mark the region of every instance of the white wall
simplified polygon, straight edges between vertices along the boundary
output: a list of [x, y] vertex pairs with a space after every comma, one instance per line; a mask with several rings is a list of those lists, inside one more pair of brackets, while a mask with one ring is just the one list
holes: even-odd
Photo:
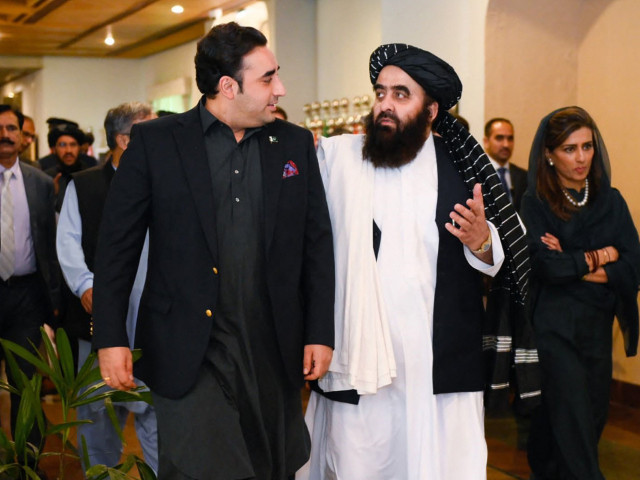
[[315, 99], [317, 88], [316, 35], [316, 0], [270, 0], [268, 3], [271, 35], [270, 46], [275, 53], [281, 69], [279, 75], [285, 86], [287, 93], [279, 102], [280, 106], [285, 109], [291, 122], [297, 123], [303, 120], [303, 105]]
[[345, 97], [351, 98], [373, 93], [368, 72], [368, 62], [371, 52], [381, 44], [381, 9], [380, 0], [318, 0], [317, 5], [317, 58], [318, 80], [317, 94], [308, 98], [307, 102], [329, 100]]
[[[637, 48], [640, 38], [637, 27], [640, 23], [640, 9], [636, 0], [617, 0], [612, 2], [587, 32], [578, 51], [578, 104], [586, 108], [595, 119], [606, 143], [612, 166], [612, 182], [622, 193], [631, 211], [636, 227], [640, 227], [640, 201], [638, 157], [636, 140], [640, 121], [640, 111], [638, 107], [637, 80], [640, 74], [640, 54]], [[616, 326], [614, 330], [614, 378], [640, 385], [640, 357], [626, 358], [621, 335]]]
[[[103, 124], [106, 113], [111, 108], [124, 102], [138, 100], [145, 101], [143, 85], [140, 73], [140, 62], [133, 60], [48, 57], [44, 57], [42, 71], [40, 109], [44, 119], [51, 117], [61, 117], [78, 122], [82, 130], [91, 129], [95, 136], [94, 150], [106, 147]], [[47, 127], [40, 122], [37, 126], [40, 137], [40, 151], [43, 156], [49, 151], [46, 139]]]
[[[148, 92], [149, 87], [154, 85], [163, 84], [180, 78], [189, 77], [191, 85], [191, 95], [189, 107], [195, 106], [201, 95], [196, 85], [195, 78], [194, 58], [196, 53], [197, 40], [182, 45], [161, 53], [153, 55], [141, 60], [142, 83], [145, 90], [145, 101], [149, 101]], [[205, 33], [203, 24], [203, 36]]]
[[455, 69], [463, 84], [463, 93], [459, 106], [459, 113], [470, 122], [472, 134], [481, 141], [484, 115], [484, 94], [485, 88], [484, 59], [485, 51], [484, 47], [485, 23], [488, 0], [449, 0], [440, 2], [419, 0], [382, 0], [381, 18], [382, 18], [381, 43], [408, 43], [431, 52], [445, 60]]

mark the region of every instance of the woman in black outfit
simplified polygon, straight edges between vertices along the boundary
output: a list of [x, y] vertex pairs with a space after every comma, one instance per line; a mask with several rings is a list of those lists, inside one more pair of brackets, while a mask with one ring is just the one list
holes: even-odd
[[528, 189], [523, 198], [521, 216], [527, 228], [533, 266], [531, 308], [542, 374], [542, 404], [532, 424], [528, 450], [529, 462], [535, 479], [604, 480], [598, 464], [598, 442], [606, 422], [612, 373], [612, 320], [617, 315], [625, 341], [626, 355], [636, 355], [638, 340], [638, 314], [637, 295], [640, 276], [640, 242], [628, 208], [619, 191], [611, 187], [609, 164], [605, 146], [594, 122], [586, 111], [578, 107], [566, 107], [553, 112], [541, 121], [530, 152]]

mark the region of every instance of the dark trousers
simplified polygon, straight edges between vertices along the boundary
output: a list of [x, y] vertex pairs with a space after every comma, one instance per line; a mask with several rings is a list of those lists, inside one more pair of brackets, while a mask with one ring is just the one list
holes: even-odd
[[[37, 347], [41, 342], [40, 328], [49, 318], [48, 304], [43, 285], [36, 274], [27, 276], [17, 278], [13, 277], [7, 282], [0, 280], [0, 337], [13, 342], [29, 350], [33, 350], [32, 344]], [[12, 433], [15, 437], [15, 426], [19, 408], [20, 396], [11, 394], [10, 399], [11, 406], [10, 413]], [[35, 372], [35, 367], [29, 363], [16, 356], [17, 363], [27, 377], [31, 377]], [[42, 437], [36, 425], [27, 439], [38, 446]], [[10, 385], [16, 386], [9, 369], [7, 369], [7, 376]]]
[[587, 306], [567, 305], [566, 317], [550, 316], [535, 319], [536, 338], [542, 374], [542, 405], [534, 415], [528, 446], [528, 459], [536, 479], [561, 480], [604, 480], [598, 461], [598, 443], [607, 419], [612, 368], [612, 315]]
[[[263, 480], [254, 476], [249, 454], [244, 445], [230, 443], [230, 438], [242, 438], [242, 432], [231, 432], [240, 428], [239, 414], [222, 389], [209, 364], [205, 363], [200, 369], [200, 374], [194, 388], [180, 399], [171, 399], [152, 393], [158, 424], [158, 480]], [[287, 478], [294, 480], [295, 474]], [[213, 425], [217, 431], [211, 431]]]

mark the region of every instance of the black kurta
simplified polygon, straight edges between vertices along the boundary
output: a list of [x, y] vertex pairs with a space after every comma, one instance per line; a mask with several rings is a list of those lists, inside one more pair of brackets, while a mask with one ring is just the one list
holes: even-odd
[[[637, 343], [637, 306], [636, 302], [640, 265], [640, 243], [627, 205], [618, 191], [605, 184], [600, 194], [565, 222], [552, 213], [547, 203], [528, 191], [523, 198], [521, 215], [527, 229], [533, 267], [532, 298], [533, 323], [543, 376], [543, 406], [537, 421], [533, 422], [529, 448], [529, 459], [534, 473], [542, 478], [603, 479], [598, 464], [598, 441], [606, 422], [612, 367], [611, 325], [616, 312], [625, 335], [627, 354], [635, 354]], [[598, 249], [613, 245], [620, 254], [619, 260], [604, 266], [609, 283], [601, 284], [581, 280], [588, 271], [584, 251]], [[550, 251], [539, 239], [547, 232], [558, 238], [563, 251]], [[572, 192], [580, 200], [584, 193]]]
[[[205, 146], [210, 168], [218, 243], [220, 288], [209, 345], [196, 387], [178, 401], [154, 396], [158, 412], [159, 432], [178, 432], [188, 416], [198, 412], [201, 422], [188, 432], [180, 433], [182, 445], [169, 462], [180, 461], [179, 472], [167, 470], [162, 459], [164, 438], [160, 438], [161, 472], [165, 478], [181, 478], [182, 473], [209, 480], [253, 479], [262, 480], [284, 480], [293, 475], [308, 459], [310, 448], [309, 434], [303, 420], [300, 390], [289, 383], [278, 346], [267, 288], [264, 237], [264, 208], [260, 152], [256, 134], [260, 129], [247, 129], [242, 140], [237, 142], [231, 129], [211, 115], [201, 104], [200, 111], [205, 138]], [[176, 438], [168, 438], [165, 442], [172, 442], [175, 448]], [[166, 411], [172, 411], [172, 418], [167, 418]]]

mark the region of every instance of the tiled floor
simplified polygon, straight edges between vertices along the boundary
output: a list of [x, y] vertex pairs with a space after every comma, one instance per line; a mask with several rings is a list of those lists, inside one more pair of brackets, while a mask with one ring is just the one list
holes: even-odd
[[[600, 444], [600, 453], [602, 470], [607, 480], [640, 480], [640, 411], [617, 405], [612, 405], [608, 423]], [[530, 471], [527, 464], [526, 453], [516, 448], [516, 429], [513, 417], [488, 419], [486, 423], [486, 433], [489, 452], [487, 471], [487, 480], [529, 479]], [[126, 447], [125, 454], [134, 453], [141, 456], [141, 450], [136, 438], [131, 418], [125, 430]], [[48, 417], [53, 421], [58, 421], [59, 413], [59, 404], [53, 396], [45, 406]], [[65, 470], [65, 480], [81, 480], [82, 476], [78, 464], [72, 462]], [[2, 424], [6, 426], [5, 418], [8, 413], [6, 395], [0, 395], [0, 412], [3, 420]], [[45, 469], [50, 479], [54, 479], [57, 466], [55, 462], [50, 462]], [[53, 441], [46, 446], [50, 449], [60, 448]]]

